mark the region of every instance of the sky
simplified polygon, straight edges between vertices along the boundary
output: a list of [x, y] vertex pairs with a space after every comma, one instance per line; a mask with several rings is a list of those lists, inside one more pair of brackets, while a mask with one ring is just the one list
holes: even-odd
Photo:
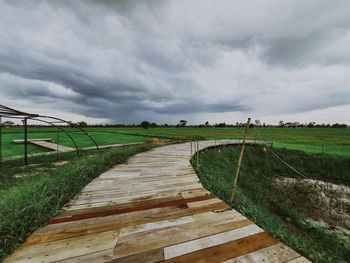
[[104, 123], [139, 123], [144, 120], [159, 123], [177, 124], [183, 118], [191, 124], [224, 122], [228, 123], [245, 122], [249, 117], [268, 123], [288, 122], [350, 123], [350, 0], [283, 0], [137, 0], [106, 1], [102, 0], [41, 1], [37, 0], [0, 0], [0, 104], [33, 113], [47, 114], [73, 121], [86, 121], [91, 124]]

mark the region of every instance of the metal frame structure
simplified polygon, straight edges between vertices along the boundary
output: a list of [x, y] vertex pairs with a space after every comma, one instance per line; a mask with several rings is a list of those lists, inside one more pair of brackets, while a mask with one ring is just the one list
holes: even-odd
[[[96, 142], [85, 130], [73, 123], [56, 117], [28, 113], [13, 109], [9, 107], [0, 104], [0, 164], [2, 161], [2, 145], [3, 147], [2, 138], [2, 118], [19, 119], [24, 119], [24, 161], [27, 166], [28, 162], [28, 120], [31, 120], [45, 123], [57, 128], [57, 145], [58, 145], [59, 135], [59, 131], [63, 132], [70, 138], [74, 145], [76, 149], [77, 154], [79, 157], [79, 149], [73, 137], [68, 133], [73, 133], [65, 130], [63, 124], [67, 124], [68, 126], [76, 128], [80, 130], [80, 132], [74, 132], [75, 134], [79, 134], [88, 136], [95, 145], [98, 150], [100, 150]], [[57, 147], [57, 154], [58, 152], [58, 146]]]

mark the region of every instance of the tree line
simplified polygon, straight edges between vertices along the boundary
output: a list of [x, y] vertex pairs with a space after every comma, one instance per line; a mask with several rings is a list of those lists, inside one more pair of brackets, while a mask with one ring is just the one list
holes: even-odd
[[[187, 125], [187, 120], [181, 120], [176, 124], [158, 124], [154, 122], [143, 121], [139, 124], [98, 124], [90, 125], [84, 121], [73, 123], [75, 122], [70, 122], [68, 125], [72, 127], [77, 126], [82, 127], [114, 127], [118, 128], [127, 127], [141, 127], [145, 129], [151, 128], [162, 127], [175, 127], [179, 128], [184, 127], [197, 127], [195, 128], [212, 127], [222, 128], [227, 127], [245, 127], [247, 123], [237, 122], [234, 124], [229, 124], [224, 122], [211, 124], [207, 121], [205, 123], [196, 125]], [[324, 123], [318, 124], [315, 122], [303, 123], [297, 122], [284, 122], [282, 119], [277, 125], [271, 124], [263, 123], [259, 120], [255, 120], [254, 122], [250, 124], [250, 127], [271, 128], [345, 128], [350, 127], [346, 124], [334, 123], [335, 124]], [[1, 123], [1, 127], [18, 127], [23, 126], [10, 121], [5, 121]], [[31, 125], [28, 125], [34, 127], [47, 126], [49, 125], [40, 125], [35, 124]]]

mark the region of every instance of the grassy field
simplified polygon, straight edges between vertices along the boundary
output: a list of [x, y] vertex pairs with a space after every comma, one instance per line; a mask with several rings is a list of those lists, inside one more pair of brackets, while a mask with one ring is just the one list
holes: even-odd
[[[118, 132], [108, 129], [101, 128], [101, 129], [86, 130], [91, 135], [98, 145], [102, 145], [137, 142], [143, 142], [150, 137], [140, 135], [138, 136], [118, 133]], [[24, 148], [23, 144], [13, 144], [12, 140], [24, 139], [23, 129], [19, 128], [12, 128], [8, 129], [3, 129], [3, 158], [14, 156], [23, 155], [24, 153]], [[74, 144], [70, 138], [63, 132], [60, 131], [57, 138], [57, 128], [43, 127], [41, 128], [28, 128], [28, 139], [50, 138], [54, 140], [54, 143], [70, 147], [75, 148]], [[87, 135], [83, 135], [76, 129], [67, 129], [76, 142], [77, 146], [81, 148], [89, 146], [94, 146], [94, 144]], [[36, 153], [48, 151], [44, 148], [29, 144], [28, 149], [28, 153]]]
[[[332, 183], [350, 185], [350, 158], [339, 156], [332, 156], [324, 154], [308, 154], [302, 151], [282, 149], [273, 149], [278, 155], [298, 169], [308, 180], [297, 174], [274, 156], [270, 151], [262, 146], [247, 145], [242, 164], [234, 200], [233, 207], [245, 215], [271, 234], [314, 261], [319, 262], [347, 262], [350, 257], [350, 237], [348, 233], [350, 216], [350, 192], [343, 192], [339, 190], [334, 190]], [[240, 146], [227, 146], [203, 150], [200, 155], [199, 169], [197, 173], [203, 186], [228, 203], [230, 198], [233, 182], [233, 176], [237, 166], [237, 162], [240, 150]]]
[[[321, 153], [323, 152], [328, 154], [346, 156], [350, 157], [350, 128], [253, 128], [249, 130], [248, 139], [257, 140], [273, 141], [275, 147], [302, 150], [309, 153]], [[186, 128], [161, 127], [145, 129], [136, 127], [134, 128], [108, 128], [104, 127], [100, 128], [89, 127], [84, 129], [97, 141], [98, 145], [103, 145], [119, 143], [140, 142], [144, 141], [150, 137], [157, 137], [166, 139], [175, 138], [183, 138], [192, 135], [204, 140], [223, 139], [238, 139], [243, 137], [244, 128], [215, 128], [211, 127], [197, 128], [184, 127]], [[3, 128], [3, 157], [8, 157], [23, 154], [23, 145], [15, 145], [11, 144], [13, 139], [23, 139], [23, 128]], [[52, 138], [56, 143], [57, 139], [57, 128], [43, 127], [41, 128], [29, 128], [29, 138]], [[77, 141], [78, 147], [93, 146], [93, 142], [88, 137], [75, 133], [79, 130], [73, 129], [67, 129], [71, 132], [71, 136]], [[71, 147], [75, 147], [68, 136], [61, 132], [59, 136], [59, 144]], [[29, 150], [30, 153], [45, 151], [44, 149], [30, 145]]]
[[23, 160], [13, 160], [3, 163], [0, 167], [0, 261], [25, 240], [25, 238], [37, 228], [46, 224], [48, 220], [55, 216], [63, 205], [72, 199], [87, 184], [94, 178], [115, 165], [126, 161], [130, 156], [150, 149], [155, 146], [140, 145], [105, 149], [100, 156], [95, 150], [82, 152], [82, 157], [77, 158], [74, 152], [64, 153], [59, 154], [59, 160], [58, 162], [55, 155], [47, 155], [39, 157], [30, 157], [30, 166], [23, 166]]

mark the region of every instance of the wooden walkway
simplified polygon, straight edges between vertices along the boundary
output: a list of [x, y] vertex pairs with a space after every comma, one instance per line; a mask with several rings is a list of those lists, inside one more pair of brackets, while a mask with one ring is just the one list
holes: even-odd
[[30, 143], [38, 146], [46, 148], [52, 150], [60, 152], [66, 152], [75, 151], [75, 149], [70, 147], [65, 146], [45, 141], [31, 141]]
[[[82, 191], [61, 213], [50, 221], [48, 225], [35, 231], [5, 262], [112, 262], [116, 263], [135, 262], [272, 262], [287, 262], [291, 263], [310, 262], [293, 250], [277, 241], [259, 227], [203, 188], [189, 162], [190, 156], [190, 143], [184, 143], [156, 148], [148, 152], [138, 154], [129, 159], [127, 164], [118, 165], [92, 181]], [[214, 141], [200, 142], [200, 148], [214, 145]], [[219, 140], [217, 144], [225, 142]]]

